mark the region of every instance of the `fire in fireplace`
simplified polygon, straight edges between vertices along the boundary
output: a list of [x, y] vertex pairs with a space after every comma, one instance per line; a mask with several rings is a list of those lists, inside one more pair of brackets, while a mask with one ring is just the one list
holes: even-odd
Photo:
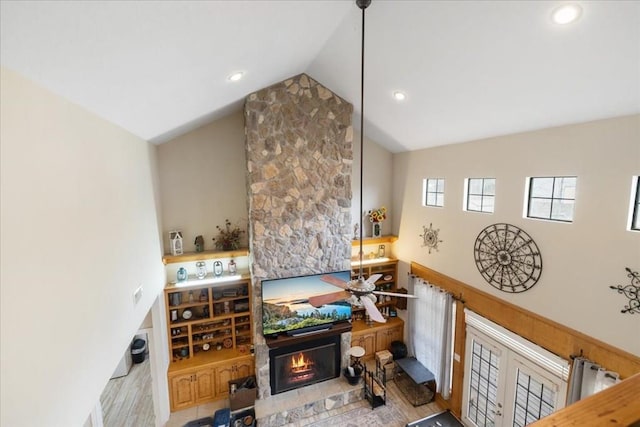
[[340, 375], [340, 335], [334, 335], [317, 339], [301, 341], [292, 345], [270, 349], [270, 367], [271, 393], [275, 394], [334, 378]]
[[300, 352], [297, 356], [291, 356], [290, 375], [292, 382], [304, 381], [308, 379], [313, 377], [314, 373], [314, 366], [315, 362], [310, 358], [308, 354]]

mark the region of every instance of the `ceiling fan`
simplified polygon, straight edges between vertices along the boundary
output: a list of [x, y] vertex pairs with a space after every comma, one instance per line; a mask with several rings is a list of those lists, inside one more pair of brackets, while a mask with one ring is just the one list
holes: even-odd
[[323, 281], [343, 289], [343, 291], [309, 297], [309, 302], [312, 306], [317, 307], [341, 300], [347, 300], [353, 305], [364, 307], [371, 319], [377, 322], [383, 323], [387, 321], [375, 305], [377, 299], [375, 295], [384, 295], [407, 298], [418, 298], [412, 295], [388, 292], [376, 291], [375, 282], [383, 275], [379, 274], [372, 275], [365, 280], [363, 276], [362, 260], [363, 256], [363, 230], [362, 223], [363, 201], [363, 178], [364, 124], [364, 54], [365, 32], [365, 9], [371, 4], [371, 0], [356, 0], [356, 4], [362, 11], [362, 38], [361, 61], [361, 83], [360, 148], [360, 210], [361, 214], [359, 224], [359, 274], [357, 279], [346, 282], [329, 275], [321, 277]]

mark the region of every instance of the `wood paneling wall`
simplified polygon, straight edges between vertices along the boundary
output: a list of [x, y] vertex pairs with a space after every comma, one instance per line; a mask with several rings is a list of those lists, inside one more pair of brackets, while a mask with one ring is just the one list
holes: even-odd
[[486, 293], [457, 280], [415, 262], [411, 262], [411, 273], [416, 275], [462, 299], [465, 303], [457, 302], [456, 331], [454, 350], [460, 357], [460, 361], [454, 361], [452, 393], [451, 399], [445, 402], [439, 394], [436, 399], [441, 406], [450, 410], [459, 416], [461, 415], [466, 329], [464, 314], [465, 307], [557, 355], [568, 360], [573, 356], [580, 354], [610, 370], [618, 372], [623, 379], [640, 372], [640, 358], [632, 354], [612, 346]]

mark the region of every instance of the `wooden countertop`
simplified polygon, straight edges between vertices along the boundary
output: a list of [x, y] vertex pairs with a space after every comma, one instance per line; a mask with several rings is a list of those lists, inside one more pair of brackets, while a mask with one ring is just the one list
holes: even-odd
[[578, 427], [587, 426], [640, 426], [640, 372], [616, 385], [581, 400], [529, 425], [536, 427], [557, 427], [574, 426]]
[[377, 330], [382, 330], [380, 329], [395, 327], [400, 325], [404, 325], [404, 321], [398, 317], [389, 317], [385, 323], [372, 322], [369, 326], [364, 320], [358, 320], [352, 321], [352, 333], [360, 333], [365, 332], [370, 330], [375, 332]]

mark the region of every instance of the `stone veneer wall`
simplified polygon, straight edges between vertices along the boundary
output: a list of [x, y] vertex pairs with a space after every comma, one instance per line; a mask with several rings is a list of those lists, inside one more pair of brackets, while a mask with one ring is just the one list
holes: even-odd
[[[256, 374], [261, 398], [270, 397], [268, 348], [262, 336], [261, 280], [348, 269], [351, 252], [351, 177], [353, 157], [352, 106], [304, 73], [247, 96], [245, 104], [245, 124], [248, 180], [249, 240], [254, 293]], [[343, 348], [349, 348], [350, 337], [350, 332], [342, 336]], [[343, 351], [343, 367], [348, 362]]]

